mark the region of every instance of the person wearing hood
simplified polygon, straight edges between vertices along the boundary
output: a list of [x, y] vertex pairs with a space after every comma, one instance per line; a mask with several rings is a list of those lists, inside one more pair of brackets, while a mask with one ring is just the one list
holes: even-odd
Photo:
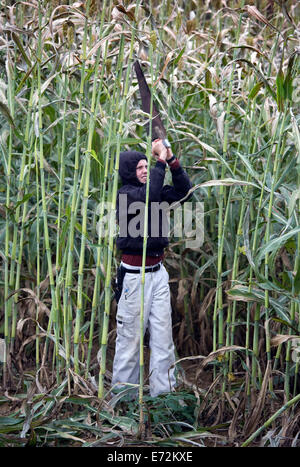
[[[144, 333], [149, 330], [150, 363], [149, 368], [149, 377], [150, 395], [154, 397], [173, 390], [176, 383], [174, 371], [175, 354], [172, 333], [171, 305], [168, 273], [163, 264], [164, 249], [168, 246], [169, 240], [165, 229], [167, 216], [165, 210], [167, 206], [186, 197], [192, 185], [191, 181], [170, 148], [166, 148], [161, 139], [152, 142], [152, 153], [156, 160], [155, 166], [149, 172], [148, 235], [147, 239], [144, 296]], [[144, 228], [143, 224], [146, 196], [148, 161], [145, 154], [134, 151], [120, 152], [119, 173], [123, 184], [117, 193], [117, 216], [119, 231], [116, 246], [122, 253], [120, 266], [117, 272], [116, 298], [118, 305], [116, 320], [117, 324], [117, 332], [112, 381], [113, 391], [126, 388], [126, 383], [139, 385], [140, 308], [141, 300], [141, 283]], [[164, 185], [164, 181], [167, 163], [171, 171], [173, 185]]]

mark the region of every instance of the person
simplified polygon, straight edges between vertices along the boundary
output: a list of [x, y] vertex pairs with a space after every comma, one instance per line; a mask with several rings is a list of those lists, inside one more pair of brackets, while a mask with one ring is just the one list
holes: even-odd
[[[169, 368], [176, 362], [172, 334], [171, 302], [170, 297], [169, 276], [163, 264], [164, 250], [170, 242], [163, 229], [164, 215], [163, 210], [158, 214], [158, 210], [152, 208], [162, 202], [172, 203], [185, 197], [192, 186], [191, 181], [170, 148], [166, 148], [161, 140], [154, 140], [152, 144], [152, 154], [156, 160], [155, 166], [150, 170], [149, 177], [148, 233], [146, 255], [144, 294], [144, 334], [148, 327], [150, 352], [149, 375], [150, 396], [154, 397], [173, 390], [176, 383], [174, 368]], [[116, 297], [118, 304], [116, 317], [117, 333], [113, 365], [112, 388], [116, 391], [126, 388], [126, 383], [139, 384], [139, 360], [142, 258], [143, 250], [143, 212], [136, 223], [136, 209], [130, 208], [143, 205], [146, 200], [147, 173], [148, 163], [146, 155], [135, 151], [120, 152], [119, 174], [123, 184], [117, 194], [117, 215], [119, 230], [116, 246], [122, 253], [120, 266], [117, 272], [117, 282]], [[164, 181], [167, 163], [171, 171], [173, 185], [164, 185]], [[130, 222], [135, 228], [130, 229]]]

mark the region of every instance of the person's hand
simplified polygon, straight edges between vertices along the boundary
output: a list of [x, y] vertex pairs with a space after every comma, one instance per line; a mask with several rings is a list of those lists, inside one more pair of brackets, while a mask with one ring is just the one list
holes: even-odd
[[167, 148], [167, 156], [166, 160], [168, 160], [172, 158], [173, 156], [172, 150], [171, 148]]
[[169, 158], [167, 149], [164, 145], [162, 141], [162, 139], [157, 139], [152, 142], [152, 155], [157, 159], [161, 159], [165, 161]]

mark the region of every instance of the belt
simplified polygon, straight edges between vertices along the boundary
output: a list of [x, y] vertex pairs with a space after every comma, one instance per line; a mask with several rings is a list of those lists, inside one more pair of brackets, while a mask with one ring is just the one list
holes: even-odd
[[[147, 269], [145, 269], [145, 273], [151, 272], [155, 272], [159, 270], [161, 266], [161, 263], [160, 263], [156, 265], [151, 267], [147, 267]], [[126, 273], [130, 273], [137, 274], [141, 273], [143, 271], [140, 269], [127, 269], [126, 267], [122, 266], [122, 268]]]

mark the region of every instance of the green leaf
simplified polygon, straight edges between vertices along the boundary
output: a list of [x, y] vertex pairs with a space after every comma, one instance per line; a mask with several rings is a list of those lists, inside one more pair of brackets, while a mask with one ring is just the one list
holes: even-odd
[[298, 332], [297, 328], [295, 328], [288, 322], [282, 319], [273, 317], [271, 318], [269, 318], [273, 321], [279, 322], [280, 323], [288, 327], [293, 330], [293, 331], [297, 333]]
[[22, 44], [20, 40], [18, 35], [14, 32], [12, 32], [12, 37], [14, 41], [19, 49], [24, 59], [29, 67], [33, 66], [32, 65], [32, 64], [24, 49]]
[[122, 416], [113, 416], [106, 412], [100, 412], [100, 416], [110, 422], [111, 424], [119, 426], [120, 428], [126, 432], [133, 434], [137, 434], [138, 432], [138, 425], [135, 420], [132, 419], [128, 417]]
[[252, 177], [253, 178], [260, 184], [261, 184], [260, 176], [255, 170], [252, 166], [247, 156], [248, 155], [244, 155], [238, 152], [237, 153], [237, 154], [246, 168], [247, 168], [247, 170]]
[[250, 92], [248, 96], [249, 99], [254, 99], [257, 95], [264, 83], [261, 81], [255, 85]]
[[12, 128], [14, 132], [17, 137], [24, 145], [26, 147], [27, 145], [22, 135], [17, 128], [12, 117], [9, 109], [7, 105], [2, 102], [0, 102], [0, 111], [6, 118], [9, 124]]
[[34, 194], [35, 193], [28, 193], [21, 199], [23, 200], [19, 200], [14, 207], [14, 209], [15, 209], [21, 205], [22, 204], [29, 200]]
[[193, 94], [195, 90], [196, 86], [193, 86], [191, 90], [189, 95], [187, 97], [185, 101], [182, 110], [181, 108], [181, 113], [183, 114], [189, 106], [189, 105], [191, 101], [194, 96]]
[[255, 260], [256, 267], [258, 268], [262, 260], [265, 256], [268, 253], [276, 251], [284, 245], [287, 241], [298, 233], [300, 232], [300, 226], [296, 228], [295, 228], [289, 232], [279, 237], [274, 238], [265, 245], [261, 249], [258, 255]]
[[296, 119], [294, 115], [290, 109], [292, 123], [293, 133], [295, 139], [295, 143], [297, 148], [298, 155], [297, 160], [297, 164], [300, 164], [300, 133], [298, 124]]
[[8, 417], [0, 417], [0, 433], [11, 433], [16, 432], [22, 429], [23, 425], [24, 419], [22, 420], [18, 418]]
[[[252, 287], [249, 291], [249, 287], [238, 285], [231, 289], [226, 292], [229, 298], [233, 300], [241, 301], [246, 302], [252, 302], [250, 301], [259, 302], [264, 304], [265, 298], [265, 292], [255, 287], [256, 288]], [[283, 306], [279, 299], [275, 299], [271, 297], [269, 297], [270, 304], [277, 314], [283, 319], [288, 322], [289, 322], [288, 310]]]
[[11, 115], [10, 111], [8, 107], [5, 103], [1, 102], [0, 103], [0, 109], [1, 113], [5, 116], [8, 121], [8, 122], [15, 130], [15, 124]]
[[31, 74], [37, 63], [36, 61], [32, 66], [26, 73], [20, 82], [16, 90], [16, 94], [18, 94], [22, 88], [24, 84], [27, 79]]
[[88, 150], [84, 152], [87, 154], [89, 153], [97, 162], [102, 168], [103, 166], [101, 162], [98, 158], [98, 157], [94, 149], [91, 149], [89, 152]]
[[274, 100], [276, 100], [276, 95], [275, 93], [269, 84], [267, 80], [258, 68], [256, 68], [256, 66], [248, 60], [246, 59], [239, 59], [241, 58], [234, 60], [233, 62], [237, 61], [238, 62], [246, 63], [247, 64], [252, 68], [253, 68], [258, 77], [264, 84], [266, 88]]
[[[80, 223], [78, 222], [75, 223], [75, 228], [79, 231], [82, 236], [83, 234], [82, 227]], [[89, 236], [87, 232], [85, 235], [85, 236], [88, 240], [89, 238]]]
[[213, 87], [212, 80], [212, 76], [210, 71], [208, 70], [206, 70], [205, 73], [205, 85], [206, 89], [212, 89]]
[[283, 85], [284, 95], [285, 99], [291, 100], [292, 99], [293, 89], [293, 67], [295, 59], [296, 53], [294, 53], [289, 59], [286, 74]]
[[234, 300], [241, 301], [249, 302], [254, 301], [262, 301], [264, 300], [264, 296], [261, 291], [252, 288], [250, 292], [247, 287], [241, 286], [236, 286], [231, 289], [227, 290], [226, 292], [229, 297], [230, 298]]
[[284, 109], [284, 99], [285, 95], [284, 90], [284, 76], [281, 65], [280, 68], [276, 77], [276, 89], [277, 103], [278, 109], [281, 113]]
[[252, 267], [254, 270], [255, 267], [252, 256], [249, 237], [249, 231], [250, 211], [250, 206], [248, 206], [247, 210], [244, 216], [243, 229], [243, 237], [244, 241], [245, 253], [249, 262], [249, 263]]
[[185, 51], [185, 45], [181, 50], [176, 58], [170, 62], [174, 67], [177, 65], [180, 60], [182, 56]]
[[300, 261], [298, 261], [298, 269], [294, 278], [294, 290], [295, 294], [300, 294]]
[[11, 426], [16, 425], [20, 423], [22, 423], [22, 419], [18, 418], [10, 417], [2, 416], [4, 417], [0, 417], [0, 429], [2, 425], [3, 426]]

